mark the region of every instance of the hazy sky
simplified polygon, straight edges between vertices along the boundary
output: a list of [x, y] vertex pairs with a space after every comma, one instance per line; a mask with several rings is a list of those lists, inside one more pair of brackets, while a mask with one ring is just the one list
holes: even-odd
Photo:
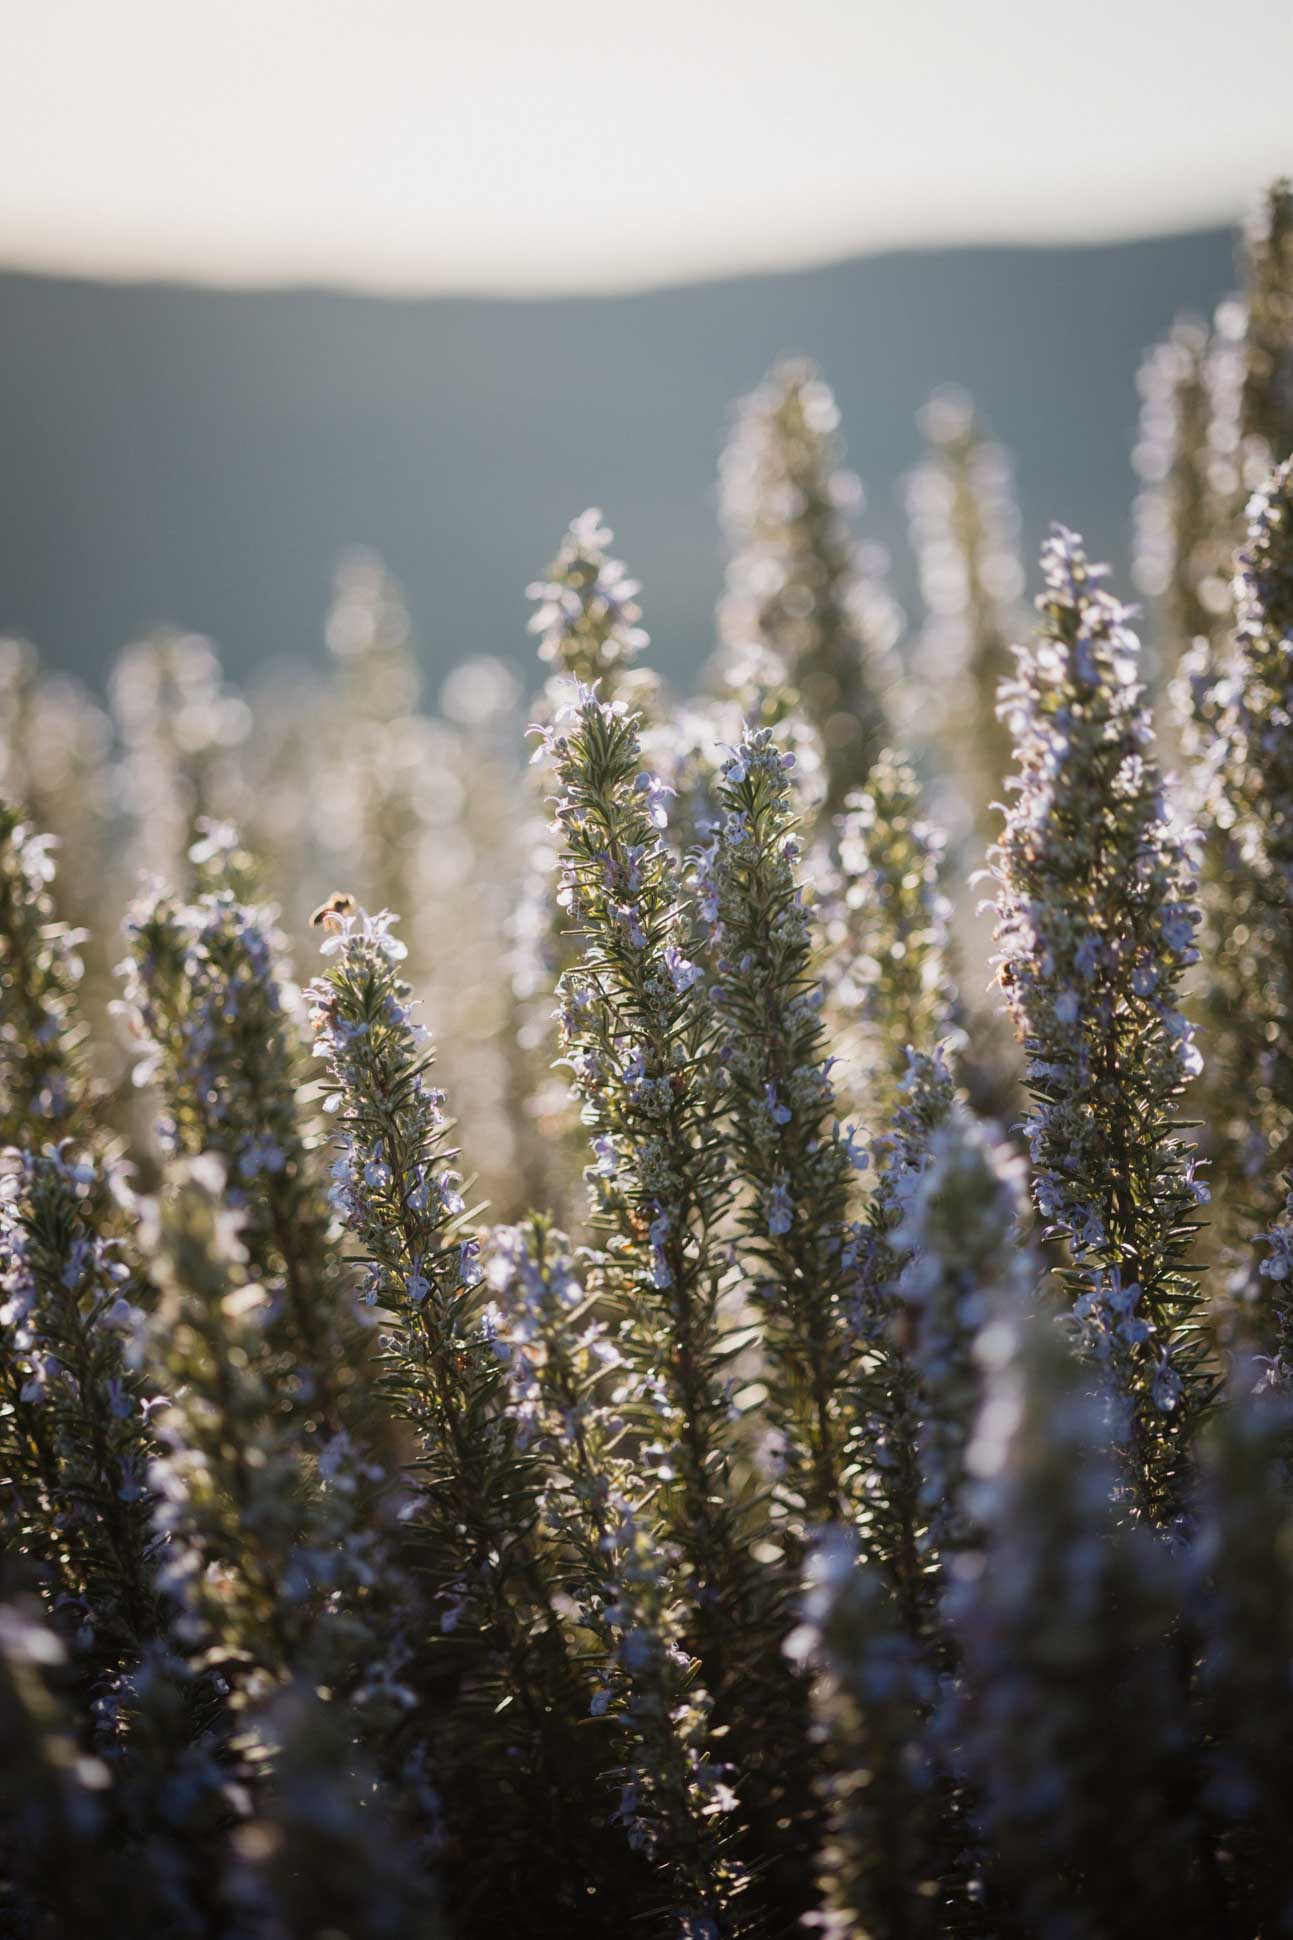
[[560, 0], [0, 0], [0, 262], [94, 274], [183, 276], [234, 282], [325, 281], [411, 289], [527, 290], [617, 287], [804, 261], [904, 242], [1119, 235], [1234, 217], [1268, 175], [1293, 169], [1293, 0], [1088, 0], [1067, 7], [1026, 0]]

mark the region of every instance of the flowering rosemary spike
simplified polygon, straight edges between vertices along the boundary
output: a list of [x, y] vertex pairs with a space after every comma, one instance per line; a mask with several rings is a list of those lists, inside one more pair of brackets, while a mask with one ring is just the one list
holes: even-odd
[[[1096, 1939], [1114, 1932], [1224, 1932], [1209, 1894], [1206, 1845], [1197, 1838], [1190, 1814], [1169, 1802], [1188, 1795], [1191, 1779], [1177, 1637], [1182, 1587], [1179, 1562], [1156, 1527], [1123, 1521], [1114, 1502], [1122, 1481], [1109, 1449], [1108, 1414], [1102, 1398], [1082, 1392], [1082, 1373], [1048, 1318], [1025, 1322], [990, 1320], [978, 1343], [987, 1389], [967, 1458], [981, 1545], [955, 1576], [947, 1608], [961, 1669], [941, 1731], [993, 1857], [994, 1883], [1018, 1914], [1022, 1930], [1043, 1940]], [[1103, 1719], [1100, 1731], [1089, 1729], [1093, 1706]]]
[[675, 866], [659, 835], [664, 812], [652, 777], [641, 768], [635, 719], [581, 688], [569, 726], [559, 721], [548, 735], [558, 786], [556, 820], [564, 845], [562, 902], [584, 941], [580, 962], [563, 977], [560, 991], [564, 1034], [596, 1160], [589, 1174], [595, 1210], [608, 1238], [596, 1280], [625, 1316], [624, 1351], [662, 1386], [659, 1459], [668, 1528], [694, 1574], [694, 1593], [714, 1632], [738, 1562], [733, 1507], [724, 1485], [732, 1442], [719, 1304], [725, 1264], [714, 1234], [729, 1184], [712, 1062], [716, 1022], [700, 968], [686, 956], [688, 941]]
[[1205, 1013], [1218, 1072], [1209, 1094], [1223, 1177], [1250, 1216], [1268, 1224], [1283, 1200], [1282, 1178], [1293, 1163], [1293, 941], [1293, 756], [1289, 748], [1293, 675], [1293, 462], [1291, 458], [1272, 475], [1249, 503], [1247, 541], [1237, 560], [1235, 646], [1216, 686], [1206, 799], [1210, 844], [1205, 890], [1206, 938], [1210, 975]]
[[837, 812], [849, 790], [864, 783], [872, 760], [886, 739], [885, 691], [891, 681], [887, 660], [899, 628], [899, 614], [883, 585], [881, 559], [857, 546], [848, 523], [863, 498], [857, 477], [841, 468], [838, 408], [830, 389], [810, 364], [795, 361], [776, 367], [742, 407], [722, 465], [724, 515], [735, 549], [720, 621], [728, 652], [743, 658], [753, 643], [772, 651], [822, 740], [827, 767], [829, 811]]
[[[132, 951], [124, 966], [127, 1016], [144, 1051], [135, 1073], [136, 1082], [156, 1081], [166, 1108], [162, 1137], [174, 1152], [191, 1158], [212, 1153], [226, 1167], [228, 1204], [242, 1215], [241, 1243], [248, 1253], [248, 1276], [263, 1286], [269, 1303], [267, 1343], [288, 1355], [278, 1363], [290, 1397], [324, 1440], [344, 1432], [359, 1438], [374, 1425], [364, 1377], [365, 1347], [350, 1308], [344, 1265], [329, 1235], [329, 1209], [316, 1156], [309, 1147], [298, 1094], [304, 1052], [279, 968], [283, 944], [266, 907], [245, 904], [229, 887], [218, 887], [183, 905], [163, 890], [150, 891], [132, 911], [127, 927]], [[197, 861], [221, 880], [235, 848]]]
[[1026, 1125], [1033, 1158], [1034, 1194], [1047, 1234], [1065, 1241], [1072, 1264], [1064, 1271], [1074, 1322], [1091, 1359], [1103, 1370], [1122, 1437], [1133, 1447], [1134, 1492], [1142, 1509], [1165, 1513], [1181, 1498], [1185, 1444], [1210, 1390], [1189, 1244], [1206, 1191], [1197, 1178], [1194, 1151], [1177, 1130], [1179, 1099], [1202, 1064], [1180, 1002], [1183, 973], [1197, 959], [1194, 879], [1186, 843], [1169, 822], [1126, 609], [1101, 587], [1077, 537], [1057, 527], [1044, 550], [1040, 631], [1001, 698], [1017, 751], [1014, 797], [994, 859], [1001, 979], [1024, 1053], [1033, 1106]]
[[110, 1184], [102, 1168], [61, 1146], [38, 1155], [9, 1153], [0, 1185], [0, 1485], [8, 1543], [31, 1560], [37, 1579], [86, 1668], [100, 1676], [134, 1660], [159, 1626], [148, 1469], [153, 1444], [143, 1383], [135, 1370], [131, 1342], [140, 1322], [142, 1290], [118, 1244], [103, 1234]]
[[824, 1533], [809, 1556], [802, 1623], [788, 1641], [788, 1651], [812, 1674], [812, 1700], [821, 1752], [820, 1788], [826, 1810], [826, 1830], [817, 1866], [821, 1908], [809, 1918], [829, 1940], [864, 1933], [880, 1940], [933, 1940], [937, 1933], [959, 1929], [943, 1924], [949, 1896], [936, 1769], [928, 1724], [937, 1696], [937, 1679], [925, 1651], [904, 1630], [892, 1592], [877, 1569], [861, 1560], [855, 1538], [837, 1526]]
[[637, 597], [641, 586], [606, 549], [614, 537], [597, 509], [589, 509], [573, 521], [545, 578], [529, 586], [528, 595], [539, 603], [530, 621], [530, 631], [539, 636], [539, 658], [557, 672], [588, 685], [601, 681], [609, 699], [629, 674], [635, 682], [634, 663], [648, 642]]
[[866, 788], [850, 794], [837, 824], [838, 871], [821, 913], [827, 944], [825, 970], [829, 1017], [841, 1067], [840, 1082], [874, 1128], [887, 1126], [896, 1108], [911, 1053], [930, 1055], [942, 1044], [953, 1050], [962, 1040], [959, 1000], [952, 972], [951, 907], [944, 890], [944, 838], [925, 812], [920, 784], [909, 762], [889, 749], [875, 760]]
[[84, 1032], [75, 1014], [76, 990], [81, 977], [80, 934], [57, 922], [49, 887], [54, 877], [51, 837], [40, 835], [16, 809], [0, 799], [0, 1145], [39, 1145], [71, 1135], [85, 1137], [87, 1103], [82, 1051]]
[[516, 1917], [527, 1895], [561, 1909], [568, 1923], [586, 1885], [606, 1878], [606, 1819], [594, 1803], [586, 1737], [573, 1728], [588, 1716], [589, 1683], [557, 1617], [558, 1589], [540, 1535], [540, 1503], [545, 1477], [525, 1419], [511, 1408], [500, 1311], [483, 1299], [478, 1239], [468, 1226], [440, 1091], [428, 1084], [429, 1040], [411, 1016], [411, 992], [397, 972], [404, 953], [386, 912], [372, 918], [361, 909], [338, 918], [322, 949], [335, 960], [306, 992], [336, 1122], [333, 1202], [366, 1258], [363, 1298], [379, 1310], [383, 1388], [416, 1437], [411, 1497], [403, 1513], [398, 1560], [417, 1593], [406, 1650], [410, 1713], [453, 1793], [448, 1809], [464, 1868], [454, 1873], [468, 1891], [486, 1832], [513, 1857]]
[[840, 1514], [843, 1426], [840, 1410], [853, 1343], [844, 1318], [858, 1267], [860, 1233], [849, 1217], [849, 1197], [854, 1171], [868, 1162], [838, 1122], [821, 1017], [822, 991], [816, 979], [808, 914], [797, 872], [799, 854], [787, 768], [793, 757], [781, 754], [768, 728], [748, 730], [721, 770], [718, 822], [712, 840], [694, 859], [694, 878], [712, 966], [718, 1057], [726, 1079], [734, 1172], [750, 1194], [742, 1216], [746, 1272], [757, 1290], [768, 1364], [769, 1421], [785, 1452], [784, 1487], [806, 1525], [818, 1525]]
[[938, 813], [964, 828], [967, 822], [985, 840], [992, 825], [991, 814], [1010, 755], [1009, 739], [996, 711], [997, 686], [1010, 669], [1009, 644], [1025, 578], [1018, 552], [1019, 521], [1009, 457], [987, 437], [969, 398], [954, 390], [936, 394], [919, 417], [930, 450], [908, 484], [907, 503], [928, 617], [916, 650], [922, 697], [921, 733], [929, 735], [931, 716], [936, 739], [952, 760], [940, 765]]
[[1246, 438], [1261, 440], [1272, 460], [1281, 460], [1293, 450], [1293, 181], [1283, 177], [1273, 182], [1247, 235], [1247, 324], [1240, 428]]

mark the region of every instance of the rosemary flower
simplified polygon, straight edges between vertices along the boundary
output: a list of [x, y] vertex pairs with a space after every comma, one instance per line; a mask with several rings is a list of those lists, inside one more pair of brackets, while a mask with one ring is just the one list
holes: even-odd
[[848, 1940], [862, 1932], [879, 1940], [929, 1940], [946, 1930], [947, 1880], [943, 1878], [938, 1783], [927, 1723], [938, 1695], [936, 1679], [924, 1651], [905, 1633], [890, 1591], [878, 1571], [860, 1560], [855, 1537], [836, 1527], [823, 1535], [810, 1555], [802, 1622], [786, 1645], [793, 1659], [810, 1671], [822, 1771], [819, 1783], [826, 1810], [826, 1830], [817, 1868], [821, 1906], [804, 1921], [828, 1940]]
[[[302, 1050], [278, 965], [283, 944], [265, 908], [246, 905], [228, 888], [215, 889], [184, 905], [162, 890], [151, 891], [135, 906], [127, 923], [132, 952], [124, 965], [127, 1016], [144, 1048], [134, 1079], [156, 1082], [166, 1107], [163, 1135], [174, 1152], [191, 1157], [213, 1153], [226, 1168], [228, 1205], [242, 1214], [241, 1242], [248, 1254], [248, 1275], [266, 1290], [267, 1345], [280, 1353], [279, 1369], [296, 1408], [319, 1427], [321, 1443], [373, 1427], [363, 1381], [364, 1347], [349, 1306], [342, 1262], [329, 1236], [329, 1207], [302, 1120], [298, 1091]], [[229, 852], [194, 865], [228, 875]]]
[[710, 1936], [716, 1940], [745, 1931], [738, 1904], [749, 1882], [731, 1847], [738, 1805], [726, 1768], [715, 1762], [710, 1728], [711, 1700], [696, 1680], [697, 1664], [684, 1647], [685, 1611], [676, 1598], [677, 1560], [661, 1553], [648, 1528], [628, 1514], [614, 1534], [611, 1550], [615, 1598], [604, 1613], [615, 1640], [609, 1687], [622, 1686], [621, 1715], [631, 1750], [620, 1775], [622, 1789], [616, 1814], [633, 1849], [644, 1853], [669, 1884], [671, 1930], [683, 1936]]
[[324, 1060], [329, 1091], [324, 1108], [335, 1117], [332, 1203], [367, 1258], [361, 1296], [393, 1330], [382, 1346], [387, 1381], [398, 1403], [453, 1475], [455, 1488], [467, 1487], [467, 1476], [453, 1469], [471, 1445], [469, 1386], [458, 1378], [461, 1370], [488, 1388], [498, 1383], [498, 1363], [477, 1323], [478, 1243], [462, 1226], [465, 1205], [445, 1134], [444, 1095], [425, 1081], [429, 1039], [412, 1018], [411, 993], [396, 972], [405, 948], [392, 933], [392, 916], [359, 914], [336, 919], [322, 949], [337, 962], [308, 988], [315, 1056]]
[[931, 716], [936, 738], [952, 759], [938, 807], [947, 816], [960, 793], [958, 825], [967, 822], [985, 839], [992, 809], [1010, 758], [1009, 738], [996, 712], [997, 687], [1010, 668], [1009, 644], [1016, 612], [1023, 595], [1024, 575], [1018, 552], [1019, 517], [1008, 456], [987, 438], [969, 399], [955, 391], [936, 394], [919, 418], [930, 452], [908, 483], [907, 504], [928, 618], [917, 650], [922, 689], [922, 732], [929, 734]]
[[568, 1054], [597, 1162], [589, 1174], [597, 1216], [608, 1235], [596, 1282], [629, 1322], [621, 1345], [634, 1364], [663, 1383], [664, 1410], [657, 1426], [665, 1525], [694, 1574], [694, 1591], [714, 1633], [738, 1568], [733, 1505], [724, 1487], [732, 1440], [719, 1303], [725, 1265], [714, 1233], [729, 1186], [712, 1064], [716, 1020], [700, 970], [686, 955], [688, 941], [675, 866], [660, 837], [664, 815], [640, 762], [635, 719], [581, 688], [570, 720], [549, 730], [548, 745], [561, 793], [555, 815], [564, 843], [562, 900], [584, 943], [581, 961], [561, 980], [562, 1019]]
[[1018, 679], [1003, 688], [1002, 706], [1017, 747], [1014, 799], [994, 858], [1001, 979], [1026, 1058], [1035, 1198], [1048, 1235], [1066, 1241], [1072, 1263], [1066, 1274], [1075, 1325], [1090, 1356], [1104, 1370], [1124, 1435], [1134, 1447], [1135, 1490], [1142, 1507], [1162, 1510], [1180, 1492], [1181, 1445], [1209, 1391], [1188, 1247], [1206, 1191], [1196, 1176], [1194, 1153], [1177, 1130], [1178, 1100], [1202, 1064], [1179, 999], [1183, 973], [1196, 959], [1194, 885], [1186, 844], [1169, 823], [1126, 610], [1102, 588], [1076, 537], [1057, 527], [1043, 554], [1042, 626], [1034, 646], [1020, 651]]
[[281, 1402], [279, 1359], [267, 1342], [273, 1309], [267, 1289], [255, 1279], [240, 1212], [227, 1206], [225, 1170], [214, 1154], [173, 1165], [166, 1192], [145, 1230], [146, 1249], [158, 1262], [161, 1300], [147, 1331], [150, 1356], [170, 1391], [153, 1424], [160, 1449], [149, 1470], [156, 1526], [168, 1545], [161, 1583], [176, 1610], [176, 1632], [190, 1652], [202, 1645], [243, 1666], [248, 1690], [260, 1695], [265, 1677], [278, 1681], [300, 1666], [331, 1682], [349, 1673], [362, 1648], [360, 1632], [337, 1644], [347, 1625], [325, 1625], [342, 1608], [333, 1595], [373, 1581], [376, 1534], [353, 1526], [355, 1478], [325, 1454], [314, 1467], [303, 1460], [298, 1422]]
[[868, 1361], [859, 1389], [859, 1457], [865, 1481], [860, 1547], [854, 1531], [826, 1552], [814, 1597], [819, 1612], [816, 1647], [827, 1671], [816, 1690], [816, 1710], [826, 1732], [830, 1834], [823, 1856], [826, 1903], [841, 1923], [845, 1908], [868, 1918], [868, 1931], [895, 1934], [975, 1930], [983, 1861], [966, 1816], [966, 1799], [951, 1770], [940, 1721], [958, 1655], [943, 1611], [947, 1585], [979, 1535], [967, 1486], [967, 1458], [984, 1394], [977, 1343], [992, 1320], [1016, 1323], [1030, 1305], [1039, 1269], [1016, 1240], [1026, 1201], [1020, 1161], [955, 1096], [942, 1060], [913, 1060], [904, 1106], [890, 1138], [873, 1216], [866, 1305]]
[[1293, 182], [1284, 177], [1273, 182], [1246, 237], [1247, 324], [1240, 420], [1244, 437], [1261, 441], [1271, 459], [1278, 461], [1293, 451]]
[[135, 1658], [158, 1624], [148, 1470], [152, 1444], [144, 1387], [134, 1370], [131, 1341], [139, 1324], [142, 1290], [116, 1241], [105, 1237], [101, 1226], [110, 1184], [96, 1164], [75, 1158], [65, 1145], [38, 1155], [10, 1153], [0, 1188], [0, 1458], [10, 1541], [34, 1563], [41, 1586], [90, 1673], [101, 1675]]
[[962, 1664], [955, 1700], [940, 1725], [992, 1853], [991, 1879], [1023, 1931], [1040, 1940], [1101, 1940], [1112, 1932], [1223, 1932], [1199, 1911], [1208, 1905], [1190, 1813], [1175, 1803], [1188, 1797], [1189, 1777], [1177, 1656], [1173, 1640], [1181, 1591], [1179, 1564], [1153, 1525], [1120, 1521], [1114, 1499], [1122, 1482], [1109, 1453], [1107, 1413], [1100, 1399], [1082, 1392], [1081, 1373], [1047, 1319], [1025, 1325], [1003, 1318], [990, 1321], [978, 1341], [987, 1390], [967, 1459], [982, 1547], [960, 1567], [947, 1608]]
[[478, 1240], [470, 1230], [440, 1093], [427, 1082], [428, 1038], [411, 1016], [411, 993], [396, 969], [403, 956], [389, 913], [339, 917], [322, 949], [336, 961], [306, 992], [336, 1120], [333, 1202], [366, 1257], [363, 1297], [379, 1310], [384, 1388], [416, 1437], [415, 1492], [402, 1516], [401, 1562], [420, 1592], [406, 1675], [416, 1725], [455, 1791], [450, 1808], [457, 1839], [480, 1840], [487, 1823], [532, 1899], [585, 1917], [579, 1882], [602, 1877], [601, 1818], [587, 1789], [585, 1745], [571, 1730], [587, 1716], [587, 1689], [559, 1626], [547, 1564], [534, 1536], [544, 1475], [510, 1409], [497, 1310], [482, 1303]]
[[628, 1413], [650, 1403], [584, 1291], [563, 1237], [536, 1216], [522, 1228], [496, 1230], [491, 1236], [487, 1280], [500, 1305], [496, 1347], [507, 1368], [512, 1402], [527, 1447], [545, 1464], [542, 1522], [564, 1590], [574, 1596], [580, 1623], [608, 1653], [589, 1709], [614, 1730], [620, 1800], [616, 1815], [633, 1849], [649, 1860], [677, 1915], [728, 1932], [726, 1909], [744, 1887], [744, 1874], [731, 1853], [729, 1819], [737, 1804], [709, 1737], [710, 1699], [696, 1681], [697, 1667], [683, 1645], [687, 1603], [678, 1593], [679, 1565], [652, 1535], [651, 1479], [624, 1450]]
[[14, 808], [0, 800], [0, 1145], [37, 1144], [86, 1131], [86, 1086], [82, 1052], [84, 1033], [75, 1015], [76, 991], [83, 971], [77, 948], [83, 935], [56, 921], [50, 887], [54, 879], [53, 838], [38, 833]]
[[597, 509], [589, 509], [573, 521], [545, 577], [527, 588], [528, 597], [538, 602], [528, 628], [539, 637], [538, 657], [555, 671], [589, 685], [600, 680], [609, 695], [618, 692], [628, 675], [630, 687], [641, 687], [642, 676], [634, 672], [634, 663], [648, 642], [637, 597], [641, 589], [622, 563], [606, 551], [614, 536]]
[[727, 1158], [723, 1078], [715, 1057], [719, 1020], [702, 972], [690, 956], [691, 927], [679, 895], [678, 870], [662, 838], [663, 811], [642, 766], [635, 720], [581, 688], [569, 716], [548, 732], [559, 787], [556, 817], [565, 842], [563, 897], [584, 944], [582, 958], [560, 984], [563, 1029], [595, 1161], [588, 1171], [595, 1221], [606, 1237], [590, 1284], [620, 1324], [617, 1341], [643, 1396], [627, 1415], [644, 1437], [640, 1460], [654, 1472], [653, 1535], [663, 1557], [677, 1554], [689, 1616], [682, 1633], [715, 1705], [715, 1728], [726, 1729], [745, 1824], [757, 1826], [775, 1854], [758, 1888], [761, 1902], [782, 1903], [807, 1855], [803, 1820], [812, 1805], [802, 1769], [804, 1701], [780, 1653], [790, 1583], [784, 1550], [770, 1539], [758, 1564], [751, 1548], [770, 1528], [764, 1506], [737, 1473], [733, 1308], [725, 1299], [732, 1276], [722, 1235], [733, 1186]]
[[1287, 1046], [1293, 1026], [1293, 951], [1288, 928], [1293, 899], [1293, 761], [1287, 746], [1293, 715], [1293, 458], [1277, 470], [1248, 506], [1248, 534], [1235, 579], [1236, 626], [1234, 652], [1215, 689], [1215, 739], [1208, 802], [1215, 851], [1207, 885], [1208, 937], [1215, 979], [1208, 1006], [1220, 1071], [1222, 1132], [1252, 1212], [1269, 1222], [1282, 1198], [1279, 1180], [1293, 1162], [1293, 1058]]
[[[614, 536], [598, 511], [591, 508], [573, 521], [545, 575], [526, 590], [538, 604], [528, 629], [539, 636], [539, 658], [551, 671], [537, 710], [540, 727], [548, 728], [564, 706], [571, 678], [596, 689], [606, 701], [620, 699], [652, 715], [659, 699], [654, 674], [636, 664], [648, 642], [639, 601], [640, 585], [607, 550]], [[559, 1168], [576, 1201], [583, 1142], [567, 1088], [553, 1082], [555, 994], [558, 981], [579, 955], [559, 900], [559, 856], [544, 814], [537, 806], [527, 830], [530, 865], [524, 876], [513, 922], [512, 985], [523, 1007], [521, 1035], [532, 1065], [529, 1109], [568, 1164]], [[544, 740], [532, 756], [545, 792], [552, 780]], [[662, 802], [674, 793], [669, 776], [656, 777], [657, 801]], [[663, 734], [676, 766], [687, 761], [674, 747], [674, 723]], [[575, 1208], [559, 1189], [562, 1213], [573, 1216]]]
[[887, 733], [884, 693], [891, 682], [887, 661], [901, 622], [884, 585], [882, 557], [857, 546], [848, 523], [862, 503], [857, 477], [841, 468], [838, 407], [828, 386], [808, 363], [793, 362], [777, 367], [742, 405], [722, 466], [723, 513], [735, 550], [719, 623], [728, 654], [744, 658], [752, 644], [771, 650], [823, 742], [827, 770], [829, 810], [837, 812], [850, 788], [862, 784]]
[[698, 900], [712, 958], [719, 1057], [726, 1077], [734, 1170], [750, 1196], [741, 1216], [746, 1272], [758, 1291], [770, 1385], [768, 1416], [787, 1453], [784, 1489], [808, 1525], [824, 1522], [840, 1512], [843, 1431], [839, 1406], [853, 1342], [843, 1316], [857, 1272], [860, 1236], [848, 1215], [853, 1171], [868, 1162], [838, 1122], [821, 1017], [822, 990], [815, 977], [809, 918], [798, 876], [799, 850], [787, 769], [794, 757], [780, 753], [768, 728], [748, 730], [721, 770], [718, 823], [711, 844], [698, 853], [694, 867]]
[[855, 1515], [865, 1561], [878, 1567], [893, 1594], [905, 1634], [923, 1641], [932, 1627], [934, 1590], [924, 1538], [928, 1517], [922, 1504], [919, 1389], [901, 1290], [901, 1277], [907, 1258], [898, 1239], [908, 1208], [929, 1165], [932, 1138], [953, 1109], [958, 1094], [941, 1049], [930, 1054], [912, 1053], [890, 1129], [877, 1142], [877, 1187], [867, 1208], [868, 1241], [854, 1322], [863, 1352], [851, 1404], [855, 1415], [850, 1447]]
[[1229, 607], [1229, 520], [1219, 503], [1210, 438], [1213, 420], [1209, 333], [1203, 323], [1183, 317], [1145, 360], [1138, 379], [1142, 400], [1140, 436], [1134, 459], [1144, 486], [1136, 502], [1136, 581], [1154, 603], [1159, 681], [1171, 680], [1192, 643], [1213, 640]]
[[867, 787], [850, 795], [836, 824], [838, 867], [821, 915], [826, 939], [825, 975], [833, 1036], [842, 1066], [840, 1082], [874, 1128], [889, 1124], [912, 1051], [925, 1055], [960, 1038], [959, 1002], [951, 970], [950, 904], [944, 892], [944, 837], [925, 813], [920, 785], [912, 768], [900, 755], [884, 749], [873, 764]]
[[1255, 1311], [1254, 1330], [1265, 1353], [1270, 1384], [1283, 1389], [1293, 1389], [1293, 1190], [1289, 1191], [1280, 1214], [1260, 1237], [1257, 1251], [1241, 1281], [1240, 1290]]
[[888, 1242], [906, 1260], [897, 1283], [899, 1310], [918, 1391], [919, 1512], [924, 1528], [922, 1546], [943, 1562], [970, 1542], [973, 1528], [966, 1500], [966, 1453], [982, 1401], [982, 1375], [974, 1346], [993, 1319], [1016, 1320], [1031, 1309], [1041, 1267], [1019, 1241], [1027, 1219], [1026, 1169], [1016, 1155], [957, 1100], [930, 1134], [925, 1165], [907, 1181], [901, 1221]]
[[595, 1624], [606, 1581], [606, 1555], [617, 1516], [612, 1504], [632, 1498], [640, 1478], [626, 1451], [624, 1404], [636, 1398], [636, 1387], [606, 1321], [598, 1317], [565, 1237], [544, 1216], [535, 1214], [522, 1226], [494, 1228], [489, 1237], [485, 1279], [496, 1309], [492, 1344], [507, 1373], [509, 1407], [520, 1444], [543, 1463], [542, 1519], [546, 1535], [561, 1554], [563, 1579], [575, 1592], [586, 1621]]

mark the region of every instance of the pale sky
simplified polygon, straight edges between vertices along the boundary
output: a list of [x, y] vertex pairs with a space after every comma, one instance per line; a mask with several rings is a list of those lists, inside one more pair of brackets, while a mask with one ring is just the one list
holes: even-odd
[[821, 260], [888, 245], [966, 240], [1103, 238], [1235, 218], [1271, 174], [1293, 171], [1293, 0], [1089, 0], [1063, 6], [1016, 0], [496, 0], [0, 0], [0, 263], [57, 271], [263, 284], [308, 281], [408, 290], [526, 291], [619, 288]]

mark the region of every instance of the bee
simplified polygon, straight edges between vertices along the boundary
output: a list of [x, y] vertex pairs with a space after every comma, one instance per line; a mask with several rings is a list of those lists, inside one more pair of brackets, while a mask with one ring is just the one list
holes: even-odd
[[355, 898], [347, 892], [334, 892], [312, 912], [309, 920], [311, 927], [331, 929], [339, 928], [343, 920], [353, 917], [358, 912]]
[[1002, 963], [998, 972], [997, 980], [1001, 988], [1008, 992], [1016, 985], [1016, 975], [1009, 961]]

